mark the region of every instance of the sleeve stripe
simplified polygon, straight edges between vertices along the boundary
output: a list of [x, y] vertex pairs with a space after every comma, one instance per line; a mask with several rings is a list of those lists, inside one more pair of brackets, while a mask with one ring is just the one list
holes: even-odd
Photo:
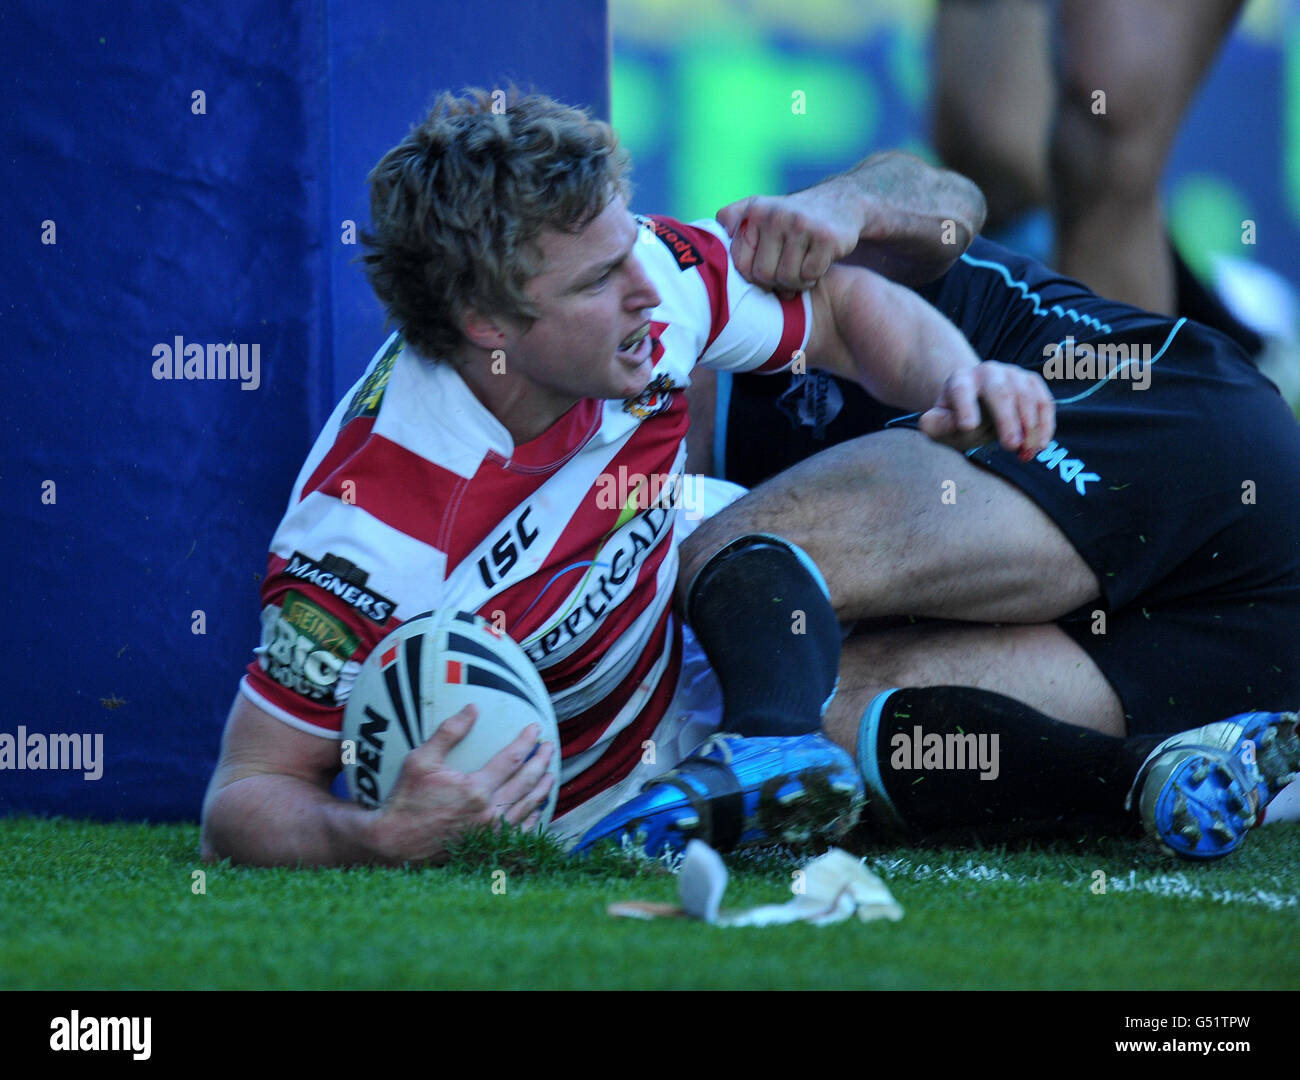
[[784, 318], [784, 331], [777, 347], [770, 358], [760, 366], [753, 370], [759, 373], [769, 373], [783, 370], [793, 362], [794, 353], [805, 344], [809, 322], [807, 309], [810, 304], [807, 293], [802, 293], [792, 298], [781, 300], [781, 307]]
[[703, 253], [706, 266], [699, 268], [709, 294], [712, 318], [710, 331], [702, 352], [707, 351], [725, 327], [730, 318], [729, 302], [727, 285], [730, 266], [730, 256], [728, 250], [716, 237], [704, 230], [696, 230]]

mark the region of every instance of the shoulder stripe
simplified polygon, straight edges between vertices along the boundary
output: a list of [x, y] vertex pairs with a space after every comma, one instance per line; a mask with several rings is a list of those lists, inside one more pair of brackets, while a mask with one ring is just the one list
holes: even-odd
[[961, 261], [973, 267], [993, 270], [998, 273], [1007, 287], [1020, 292], [1023, 299], [1031, 304], [1034, 315], [1043, 316], [1052, 315], [1068, 318], [1077, 323], [1081, 323], [1101, 333], [1112, 333], [1112, 327], [1092, 316], [1081, 313], [1072, 308], [1065, 308], [1058, 304], [1044, 309], [1042, 294], [1030, 291], [1026, 283], [1013, 278], [1009, 269], [1004, 265], [995, 261], [979, 259], [964, 253], [960, 257]]

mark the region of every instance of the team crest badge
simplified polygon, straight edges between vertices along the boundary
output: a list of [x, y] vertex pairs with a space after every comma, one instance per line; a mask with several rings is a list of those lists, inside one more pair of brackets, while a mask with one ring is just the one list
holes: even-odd
[[654, 378], [642, 393], [633, 398], [624, 399], [623, 410], [638, 419], [643, 420], [663, 412], [670, 406], [672, 399], [672, 391], [678, 388], [671, 376], [663, 373]]

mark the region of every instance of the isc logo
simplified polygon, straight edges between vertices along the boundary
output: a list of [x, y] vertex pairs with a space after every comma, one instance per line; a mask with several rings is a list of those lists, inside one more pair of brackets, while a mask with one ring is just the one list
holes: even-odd
[[526, 507], [515, 520], [512, 527], [507, 529], [494, 541], [490, 550], [491, 563], [487, 554], [476, 561], [483, 583], [490, 589], [514, 568], [519, 559], [521, 550], [527, 550], [539, 535], [538, 530], [529, 528], [526, 520], [531, 511], [531, 507]]

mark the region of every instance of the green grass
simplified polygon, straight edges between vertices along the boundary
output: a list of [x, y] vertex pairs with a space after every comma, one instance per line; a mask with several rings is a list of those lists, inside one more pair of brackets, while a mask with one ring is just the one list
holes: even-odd
[[[57, 819], [0, 818], [0, 988], [963, 988], [1279, 988], [1300, 986], [1300, 823], [1259, 829], [1237, 855], [1207, 866], [1178, 863], [1142, 843], [1112, 840], [1001, 849], [880, 849], [867, 854], [906, 912], [901, 922], [727, 930], [693, 922], [611, 919], [606, 904], [625, 899], [676, 900], [676, 879], [661, 867], [613, 856], [579, 868], [539, 838], [478, 836], [464, 844], [450, 866], [435, 869], [265, 870], [200, 863], [197, 826], [100, 824]], [[733, 859], [725, 908], [786, 900], [797, 857], [779, 852]], [[1106, 874], [1106, 892], [1093, 892], [1098, 869]], [[196, 894], [194, 870], [205, 871], [204, 892]]]

